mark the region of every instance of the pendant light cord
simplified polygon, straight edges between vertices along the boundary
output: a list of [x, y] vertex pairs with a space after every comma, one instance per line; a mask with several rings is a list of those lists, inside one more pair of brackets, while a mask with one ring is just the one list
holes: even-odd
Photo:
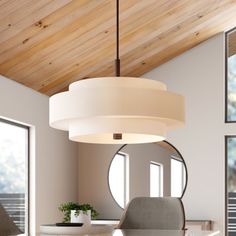
[[[116, 0], [116, 56], [115, 65], [116, 77], [120, 77], [120, 67], [119, 50], [119, 0]], [[122, 140], [123, 136], [122, 133], [113, 133], [113, 140]]]
[[119, 51], [119, 0], [116, 0], [116, 58], [115, 62], [116, 74], [117, 77], [120, 77], [120, 66]]

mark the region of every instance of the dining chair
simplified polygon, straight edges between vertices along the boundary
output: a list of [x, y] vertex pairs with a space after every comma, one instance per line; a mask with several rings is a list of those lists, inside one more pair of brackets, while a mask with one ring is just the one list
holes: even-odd
[[172, 230], [184, 230], [185, 226], [185, 214], [183, 205], [182, 201], [178, 198], [168, 197], [159, 197], [155, 198], [149, 197], [137, 197], [130, 201], [124, 212], [119, 224], [117, 228], [124, 229], [149, 229]]
[[3, 236], [15, 235], [22, 234], [22, 232], [15, 224], [12, 219], [11, 219], [6, 211], [2, 205], [0, 203], [0, 235]]

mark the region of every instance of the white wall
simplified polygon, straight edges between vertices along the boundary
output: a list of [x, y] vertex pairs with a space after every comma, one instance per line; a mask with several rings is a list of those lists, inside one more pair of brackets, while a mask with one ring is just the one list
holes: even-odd
[[45, 223], [54, 223], [61, 220], [62, 217], [57, 208], [60, 203], [67, 201], [77, 201], [77, 144], [68, 141], [68, 134], [64, 132], [55, 130], [49, 127], [48, 122], [48, 106], [49, 102], [48, 97], [32, 90], [15, 82], [0, 76], [0, 116], [4, 117], [27, 124], [31, 126], [31, 154], [30, 158], [31, 170], [31, 204], [32, 210], [30, 218], [31, 235], [35, 236], [34, 227], [36, 223], [37, 231], [39, 231], [39, 225]]
[[107, 180], [108, 176], [108, 171], [110, 163], [117, 150], [119, 149], [120, 145], [86, 144], [80, 143], [78, 149], [78, 181], [78, 199], [79, 203], [88, 203], [92, 204], [99, 213], [99, 219], [119, 219], [123, 211], [115, 202], [112, 197], [110, 193]]
[[209, 219], [215, 221], [215, 227], [220, 229], [223, 235], [224, 231], [225, 202], [224, 193], [225, 188], [224, 143], [224, 134], [236, 134], [236, 124], [224, 124], [224, 34], [222, 33], [214, 37], [181, 55], [155, 69], [142, 77], [160, 80], [166, 83], [170, 91], [174, 91], [184, 95], [186, 99], [186, 126], [182, 129], [171, 133], [168, 138], [179, 150], [185, 159], [188, 168], [189, 182], [184, 198], [184, 203], [187, 215], [187, 219]]

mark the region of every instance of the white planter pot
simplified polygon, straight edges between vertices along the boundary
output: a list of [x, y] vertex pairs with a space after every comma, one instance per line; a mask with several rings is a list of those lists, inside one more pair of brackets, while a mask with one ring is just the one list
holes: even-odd
[[88, 210], [85, 214], [83, 211], [79, 211], [77, 215], [76, 212], [76, 210], [71, 210], [71, 223], [83, 223], [85, 225], [90, 225], [91, 223], [91, 210]]

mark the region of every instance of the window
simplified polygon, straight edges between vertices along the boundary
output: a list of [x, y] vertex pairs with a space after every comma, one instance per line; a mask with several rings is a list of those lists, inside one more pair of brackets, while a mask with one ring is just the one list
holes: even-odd
[[150, 165], [150, 197], [159, 197], [163, 196], [162, 185], [162, 166], [159, 164], [155, 162], [151, 162]]
[[19, 228], [19, 229], [25, 233], [29, 232], [28, 231], [28, 175], [28, 146], [29, 144], [28, 139], [29, 135], [29, 131], [28, 127], [4, 120], [0, 119], [0, 202], [7, 212], [11, 218]]
[[226, 108], [225, 121], [228, 122], [236, 122], [236, 49], [235, 45], [236, 31], [232, 30], [233, 31], [229, 31], [226, 35], [226, 50], [227, 48], [226, 57], [226, 97], [225, 95], [226, 102], [225, 106]]
[[185, 184], [186, 178], [185, 174], [185, 170], [183, 162], [177, 159], [173, 158], [171, 158], [171, 196], [174, 197], [181, 197], [182, 195]]
[[[236, 235], [236, 135], [225, 136], [225, 177], [226, 181], [225, 186], [225, 219], [226, 225], [225, 230], [225, 234], [231, 236]], [[225, 42], [226, 53], [225, 57], [225, 83], [226, 81], [225, 90], [225, 123], [236, 123], [236, 49], [235, 44], [236, 34], [236, 30], [232, 29], [226, 33]]]
[[226, 136], [226, 175], [227, 179], [226, 190], [227, 195], [226, 199], [227, 211], [226, 215], [227, 223], [227, 232], [229, 236], [232, 236], [236, 234], [236, 136]]
[[120, 207], [123, 208], [125, 207], [129, 200], [129, 160], [128, 155], [124, 153], [118, 152], [112, 160], [109, 172], [109, 184], [112, 195]]

